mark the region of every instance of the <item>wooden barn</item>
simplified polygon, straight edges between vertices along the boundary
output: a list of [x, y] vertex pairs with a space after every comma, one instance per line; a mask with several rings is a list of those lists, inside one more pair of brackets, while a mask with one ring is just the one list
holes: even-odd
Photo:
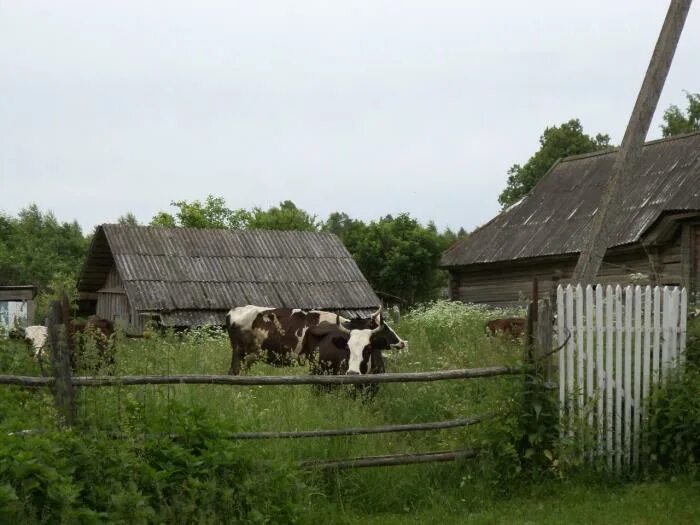
[[337, 312], [346, 317], [367, 317], [382, 304], [341, 242], [334, 234], [291, 231], [235, 231], [115, 225], [101, 225], [96, 231], [77, 287], [82, 299], [91, 301], [95, 314], [122, 324], [129, 334], [142, 334], [146, 320], [152, 319], [167, 327], [190, 327], [206, 325], [223, 325], [226, 312], [232, 307], [250, 304], [273, 307], [316, 308]]
[[[571, 278], [580, 250], [588, 232], [592, 216], [596, 213], [603, 187], [611, 175], [615, 154], [613, 150], [563, 158], [557, 162], [526, 197], [503, 211], [489, 222], [443, 252], [440, 265], [450, 273], [450, 299], [496, 305], [510, 305], [530, 295], [532, 279], [537, 277], [545, 294], [555, 281], [566, 282]], [[700, 132], [648, 142], [644, 145], [639, 172], [622, 187], [623, 202], [612, 223], [613, 238], [598, 276], [598, 282], [646, 284], [684, 285], [696, 299], [700, 281]]]

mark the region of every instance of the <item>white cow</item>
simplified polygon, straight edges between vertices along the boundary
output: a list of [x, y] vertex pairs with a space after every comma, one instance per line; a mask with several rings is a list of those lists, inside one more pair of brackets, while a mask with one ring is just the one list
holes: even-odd
[[34, 358], [40, 362], [43, 357], [47, 346], [48, 336], [48, 332], [47, 327], [38, 325], [33, 326], [29, 326], [25, 328], [25, 339], [31, 346]]

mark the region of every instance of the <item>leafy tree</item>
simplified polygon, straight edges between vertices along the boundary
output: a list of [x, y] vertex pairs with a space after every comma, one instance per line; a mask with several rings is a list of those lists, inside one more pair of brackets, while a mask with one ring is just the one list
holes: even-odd
[[150, 223], [151, 226], [168, 227], [174, 227], [178, 226], [175, 217], [171, 214], [161, 211], [156, 214], [153, 218]]
[[700, 93], [691, 94], [693, 93], [686, 92], [686, 97], [688, 104], [685, 115], [676, 105], [672, 105], [664, 112], [663, 117], [664, 124], [661, 125], [663, 137], [667, 137], [680, 134], [700, 131]]
[[401, 214], [396, 217], [389, 215], [365, 226], [364, 231], [360, 228], [352, 230], [350, 243], [348, 247], [363, 273], [377, 292], [389, 298], [396, 298], [405, 304], [409, 304], [434, 298], [436, 290], [442, 285], [442, 277], [437, 267], [443, 245], [437, 232], [431, 228], [422, 226], [407, 214]]
[[337, 212], [333, 212], [328, 218], [321, 228], [325, 232], [333, 233], [338, 236], [351, 254], [355, 253], [359, 249], [359, 245], [362, 241], [367, 231], [367, 226], [363, 221], [350, 218], [347, 213]]
[[176, 226], [195, 228], [240, 229], [245, 227], [250, 217], [249, 213], [244, 210], [232, 210], [225, 206], [225, 198], [208, 195], [204, 202], [196, 200], [190, 202], [184, 200], [171, 202], [171, 205], [179, 209], [174, 215], [160, 211], [151, 221], [151, 225], [171, 227]]
[[132, 212], [127, 212], [127, 213], [117, 218], [117, 224], [123, 225], [138, 226], [139, 222], [135, 216]]
[[42, 290], [57, 279], [65, 281], [74, 280], [82, 265], [88, 247], [88, 238], [84, 237], [78, 222], [67, 223], [59, 223], [52, 212], [42, 212], [33, 204], [19, 212], [17, 218], [0, 214], [0, 284], [34, 284]]
[[507, 186], [499, 196], [499, 203], [506, 207], [516, 202], [529, 192], [558, 159], [572, 155], [586, 153], [610, 147], [610, 137], [606, 134], [598, 134], [594, 137], [585, 134], [579, 119], [572, 119], [558, 126], [547, 127], [540, 138], [540, 149], [523, 165], [515, 164], [509, 169]]
[[368, 224], [351, 218], [345, 213], [336, 212], [330, 215], [321, 229], [338, 235], [374, 289], [389, 302], [400, 302], [404, 306], [419, 302], [436, 298], [438, 289], [446, 284], [447, 274], [436, 267], [441, 253], [457, 239], [467, 234], [462, 227], [457, 234], [448, 228], [440, 234], [433, 222], [424, 227], [406, 213], [395, 217], [389, 215], [379, 220]]
[[272, 207], [265, 211], [259, 208], [254, 208], [248, 217], [247, 224], [247, 229], [288, 230], [313, 231], [318, 231], [320, 225], [316, 222], [316, 217], [309, 214], [295, 205], [292, 201], [287, 200], [280, 203], [279, 207]]

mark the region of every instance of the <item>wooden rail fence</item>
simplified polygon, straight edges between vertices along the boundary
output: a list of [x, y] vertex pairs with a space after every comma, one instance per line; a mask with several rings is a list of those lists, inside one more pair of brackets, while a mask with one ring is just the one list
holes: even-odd
[[[189, 374], [177, 375], [111, 376], [76, 376], [65, 379], [76, 387], [97, 387], [151, 385], [203, 384], [216, 385], [245, 386], [302, 385], [360, 385], [386, 383], [428, 382], [455, 379], [470, 379], [520, 374], [522, 370], [517, 367], [496, 366], [491, 367], [424, 372], [372, 374], [367, 375], [311, 376], [300, 375], [294, 376], [242, 376], [220, 375], [193, 375]], [[44, 387], [54, 385], [61, 380], [56, 377], [46, 377], [7, 375], [0, 375], [0, 385], [14, 385], [28, 387]]]
[[[91, 376], [72, 376], [70, 364], [70, 349], [67, 339], [67, 302], [52, 302], [50, 313], [49, 340], [54, 377], [44, 377], [9, 375], [0, 375], [0, 384], [32, 388], [48, 387], [53, 391], [61, 426], [70, 426], [74, 423], [76, 414], [74, 388], [83, 388], [146, 385], [186, 385], [271, 386], [312, 385], [364, 385], [369, 384], [427, 382], [509, 376], [514, 377], [522, 374], [523, 368], [499, 366], [465, 369], [404, 373], [389, 373], [372, 375], [262, 376], [201, 375]], [[363, 435], [399, 432], [431, 431], [470, 426], [484, 421], [488, 416], [474, 417], [431, 422], [337, 429], [324, 429], [301, 431], [241, 432], [223, 435], [222, 439], [289, 439]], [[335, 469], [403, 465], [431, 462], [451, 461], [476, 457], [478, 450], [473, 449], [456, 450], [384, 455], [332, 460], [312, 460], [300, 462], [300, 467], [311, 469]], [[23, 431], [14, 434], [18, 436], [29, 435], [34, 431]]]

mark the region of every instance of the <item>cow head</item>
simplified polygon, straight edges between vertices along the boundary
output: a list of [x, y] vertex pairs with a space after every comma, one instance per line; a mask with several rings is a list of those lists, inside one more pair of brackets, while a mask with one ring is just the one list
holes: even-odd
[[[339, 316], [336, 319], [336, 325], [339, 331], [343, 333], [348, 337], [347, 342], [347, 347], [349, 351], [347, 375], [358, 375], [366, 372], [371, 369], [371, 359], [374, 351], [371, 340], [373, 336], [379, 333], [382, 329], [381, 312], [381, 307], [370, 319], [365, 328], [347, 328], [341, 324]], [[349, 324], [356, 326], [357, 322]]]
[[375, 330], [371, 337], [371, 345], [376, 350], [407, 350], [408, 346], [408, 342], [400, 338], [398, 335], [384, 320], [381, 307], [368, 319], [354, 319], [349, 321], [344, 324], [351, 329], [374, 329], [379, 328], [379, 330]]

